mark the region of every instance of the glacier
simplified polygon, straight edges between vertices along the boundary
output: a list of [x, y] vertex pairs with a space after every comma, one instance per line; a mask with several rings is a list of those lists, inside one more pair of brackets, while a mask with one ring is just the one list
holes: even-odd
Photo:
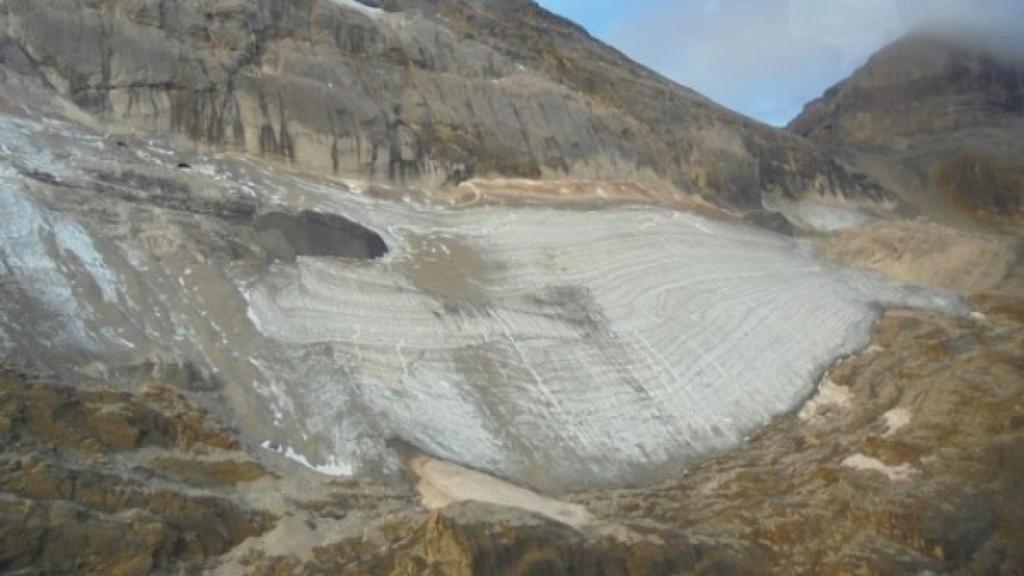
[[[185, 382], [190, 393], [238, 427], [251, 446], [284, 446], [287, 457], [333, 473], [391, 474], [402, 465], [391, 446], [395, 440], [437, 457], [550, 492], [599, 485], [626, 485], [677, 472], [696, 456], [735, 445], [775, 416], [794, 409], [812, 393], [822, 372], [838, 358], [867, 345], [872, 325], [884, 307], [916, 307], [963, 314], [970, 312], [959, 298], [824, 263], [799, 241], [747, 226], [686, 212], [618, 203], [592, 207], [460, 205], [365, 184], [299, 175], [242, 155], [182, 150], [174, 141], [120, 141], [65, 120], [7, 113], [0, 143], [8, 153], [0, 161], [3, 362], [31, 361], [57, 372], [115, 380], [144, 371], [160, 377], [160, 366], [194, 366]], [[287, 241], [257, 228], [267, 213], [335, 215], [378, 236], [388, 250], [368, 257], [299, 254], [282, 260], [259, 243]], [[194, 170], [180, 170], [175, 159], [186, 156]], [[59, 160], [39, 152], [61, 150]], [[46, 351], [25, 359], [26, 349]]]

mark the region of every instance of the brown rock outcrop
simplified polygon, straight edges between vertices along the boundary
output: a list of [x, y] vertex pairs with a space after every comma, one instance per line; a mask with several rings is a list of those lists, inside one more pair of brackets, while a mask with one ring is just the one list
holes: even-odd
[[201, 446], [223, 449], [238, 449], [238, 441], [210, 426], [202, 414], [192, 409], [178, 393], [166, 388], [151, 388], [145, 392], [145, 403], [126, 393], [104, 390], [77, 390], [72, 388], [47, 386], [25, 380], [0, 371], [0, 433], [10, 443], [29, 442], [95, 454], [132, 450], [144, 447], [188, 450]]
[[[223, 554], [248, 538], [262, 533], [274, 523], [270, 513], [250, 511], [226, 497], [196, 494], [172, 484], [155, 482], [152, 472], [130, 466], [131, 455], [143, 449], [169, 454], [195, 451], [238, 450], [237, 442], [209, 425], [204, 416], [188, 406], [180, 396], [165, 389], [155, 389], [140, 397], [104, 390], [89, 391], [51, 386], [0, 370], [0, 439], [4, 447], [0, 455], [0, 571], [51, 574], [149, 574], [169, 571], [176, 566], [193, 565]], [[222, 485], [253, 479], [260, 469], [256, 463], [223, 465], [212, 461], [205, 470]], [[189, 467], [177, 466], [174, 471], [180, 475]]]
[[900, 220], [876, 222], [865, 226], [844, 231], [823, 241], [824, 255], [831, 261], [850, 266], [874, 270], [908, 283], [929, 286], [966, 294], [993, 292], [1024, 294], [1024, 243], [1013, 237], [967, 231], [931, 223]]

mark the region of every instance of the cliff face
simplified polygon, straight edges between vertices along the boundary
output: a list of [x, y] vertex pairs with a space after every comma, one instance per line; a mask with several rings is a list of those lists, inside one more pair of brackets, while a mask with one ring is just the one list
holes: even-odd
[[718, 203], [745, 210], [762, 208], [762, 195], [885, 202], [890, 195], [868, 180], [850, 172], [804, 140], [745, 119], [642, 68], [588, 36], [583, 30], [526, 1], [388, 0], [376, 8], [347, 0], [234, 1], [230, 0], [12, 0], [0, 6], [0, 62], [21, 73], [34, 74], [114, 129], [182, 134], [204, 148], [237, 149], [285, 160], [300, 168], [351, 177], [441, 186], [474, 176], [557, 177], [636, 180], [713, 198]]
[[873, 56], [864, 67], [811, 103], [788, 128], [849, 159], [854, 165], [898, 191], [919, 210], [931, 216], [962, 223], [980, 220], [1019, 226], [1024, 209], [1024, 105], [1024, 61], [990, 49], [984, 41], [935, 32], [917, 32], [898, 41]]

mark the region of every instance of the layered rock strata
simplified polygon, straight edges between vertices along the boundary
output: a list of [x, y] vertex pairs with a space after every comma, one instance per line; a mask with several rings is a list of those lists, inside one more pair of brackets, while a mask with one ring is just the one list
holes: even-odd
[[743, 118], [635, 64], [575, 26], [524, 0], [496, 2], [391, 0], [380, 9], [332, 0], [261, 2], [121, 0], [117, 1], [11, 0], [0, 6], [0, 62], [17, 71], [35, 76], [112, 128], [141, 133], [178, 134], [205, 150], [242, 150], [322, 173], [438, 187], [473, 177], [631, 179], [710, 199], [743, 210], [762, 210], [762, 195], [883, 206], [893, 202], [891, 194], [801, 139]]

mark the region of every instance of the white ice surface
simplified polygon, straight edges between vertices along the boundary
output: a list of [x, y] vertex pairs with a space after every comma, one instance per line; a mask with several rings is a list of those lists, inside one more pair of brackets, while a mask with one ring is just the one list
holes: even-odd
[[16, 280], [28, 297], [57, 316], [61, 326], [54, 341], [74, 342], [85, 346], [92, 339], [85, 324], [87, 309], [80, 306], [75, 294], [74, 274], [67, 269], [68, 265], [59, 252], [64, 251], [76, 257], [78, 262], [94, 274], [93, 278], [105, 296], [117, 297], [110, 271], [104, 267], [86, 232], [75, 223], [51, 218], [45, 210], [19, 192], [16, 183], [0, 170], [0, 270], [4, 270], [4, 281]]
[[299, 453], [289, 446], [277, 446], [268, 440], [260, 444], [263, 448], [277, 453], [292, 461], [297, 463], [309, 469], [329, 476], [342, 477], [353, 476], [354, 470], [351, 465], [339, 464], [336, 458], [331, 458], [324, 464], [317, 465], [311, 463], [307, 457]]
[[[957, 300], [901, 286], [880, 277], [838, 269], [801, 254], [789, 239], [688, 214], [646, 209], [613, 209], [590, 212], [538, 209], [484, 208], [443, 214], [352, 199], [322, 205], [386, 232], [393, 251], [380, 266], [302, 257], [295, 265], [278, 268], [249, 293], [250, 317], [263, 334], [299, 350], [328, 346], [347, 385], [312, 386], [316, 406], [331, 418], [316, 421], [318, 428], [343, 418], [349, 422], [333, 431], [335, 453], [358, 462], [361, 436], [399, 437], [441, 457], [541, 485], [632, 481], [672, 467], [691, 455], [738, 443], [745, 433], [800, 403], [812, 390], [817, 376], [832, 361], [865, 345], [879, 304], [957, 309]], [[494, 268], [475, 282], [485, 294], [484, 301], [447, 306], [444, 297], [422, 291], [403, 272], [412, 235], [451, 239], [472, 247]]]
[[373, 17], [377, 17], [385, 13], [381, 9], [372, 7], [353, 0], [330, 0], [334, 3], [341, 6], [358, 11]]

